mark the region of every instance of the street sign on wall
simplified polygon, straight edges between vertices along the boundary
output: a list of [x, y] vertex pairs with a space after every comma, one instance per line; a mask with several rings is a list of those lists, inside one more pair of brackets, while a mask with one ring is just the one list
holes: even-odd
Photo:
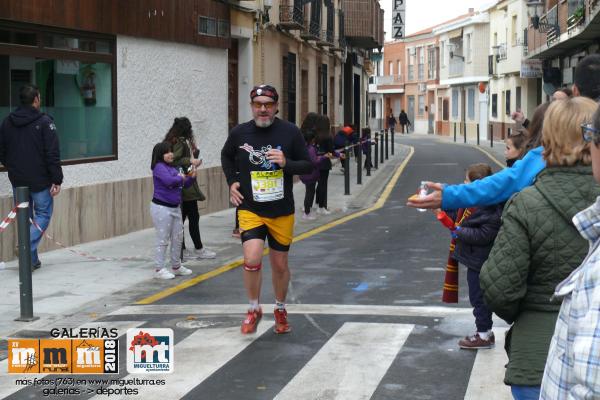
[[393, 6], [392, 18], [393, 16], [392, 25], [392, 35], [394, 39], [401, 39], [404, 37], [405, 21], [405, 11], [406, 7], [405, 0], [393, 0]]
[[542, 60], [538, 59], [526, 59], [521, 61], [521, 65], [520, 78], [543, 78], [543, 67]]

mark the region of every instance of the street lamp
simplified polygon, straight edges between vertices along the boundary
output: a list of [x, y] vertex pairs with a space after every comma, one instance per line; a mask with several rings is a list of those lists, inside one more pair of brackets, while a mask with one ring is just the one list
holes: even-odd
[[539, 29], [540, 16], [538, 14], [538, 7], [543, 7], [544, 4], [543, 1], [535, 0], [528, 0], [527, 5], [529, 11], [528, 14], [530, 15], [531, 19], [531, 23], [534, 29]]

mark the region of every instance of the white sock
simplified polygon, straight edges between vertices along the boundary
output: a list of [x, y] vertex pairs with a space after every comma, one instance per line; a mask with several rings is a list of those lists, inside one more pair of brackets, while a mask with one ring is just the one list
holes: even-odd
[[281, 301], [276, 300], [276, 308], [280, 310], [285, 310], [285, 303], [283, 302], [279, 302]]
[[250, 310], [254, 311], [259, 310], [259, 300], [257, 299], [252, 300], [252, 299], [249, 301], [250, 305]]
[[491, 331], [486, 331], [488, 332], [477, 332], [479, 336], [482, 340], [487, 340], [489, 337], [489, 332]]

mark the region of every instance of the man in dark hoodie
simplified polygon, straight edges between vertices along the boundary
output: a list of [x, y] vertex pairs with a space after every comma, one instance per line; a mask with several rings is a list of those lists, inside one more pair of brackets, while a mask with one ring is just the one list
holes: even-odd
[[[41, 98], [39, 90], [35, 85], [27, 84], [20, 89], [20, 99], [21, 105], [6, 118], [0, 126], [0, 162], [8, 169], [8, 176], [13, 188], [24, 186], [29, 187], [30, 193], [29, 206], [33, 213], [33, 220], [41, 229], [46, 230], [50, 222], [53, 210], [53, 197], [59, 194], [63, 179], [63, 175], [60, 163], [59, 143], [55, 125], [52, 118], [40, 111]], [[42, 238], [42, 233], [33, 225], [30, 232], [32, 269], [37, 269], [41, 267], [41, 263], [38, 257], [37, 248]]]

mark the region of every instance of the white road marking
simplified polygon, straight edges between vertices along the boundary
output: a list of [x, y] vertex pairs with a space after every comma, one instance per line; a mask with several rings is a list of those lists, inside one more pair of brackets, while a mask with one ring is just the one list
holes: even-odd
[[[215, 328], [198, 330], [175, 345], [174, 353], [174, 372], [170, 374], [156, 374], [142, 376], [146, 378], [166, 379], [166, 384], [162, 386], [138, 386], [139, 393], [136, 398], [145, 399], [179, 399], [201, 383], [243, 350], [261, 335], [273, 326], [273, 320], [264, 320], [257, 326], [257, 333], [250, 335], [241, 335], [239, 326], [224, 328]], [[120, 396], [112, 395], [110, 399], [124, 399], [131, 400], [131, 396], [124, 395]], [[127, 375], [121, 379], [130, 379], [137, 375]], [[93, 397], [93, 399], [106, 399], [102, 395]]]
[[491, 400], [511, 400], [512, 396], [510, 391], [510, 387], [503, 383], [505, 369], [504, 367], [508, 360], [504, 347], [505, 340], [504, 339], [507, 328], [494, 328], [495, 340], [495, 347], [491, 349], [478, 350], [472, 370], [464, 400], [478, 400], [482, 399]]
[[317, 399], [340, 399], [347, 400], [370, 399], [391, 364], [415, 325], [403, 324], [365, 323], [347, 322], [336, 333], [281, 391], [275, 398], [276, 400]]
[[[472, 316], [472, 308], [466, 308], [435, 306], [396, 306], [374, 305], [347, 305], [325, 304], [286, 304], [288, 314], [350, 315], [398, 316], [431, 317]], [[245, 314], [248, 304], [209, 305], [191, 304], [182, 304], [180, 305], [140, 305], [124, 307], [110, 313], [109, 315], [157, 315], [161, 314], [174, 315], [210, 315], [233, 314]], [[273, 305], [262, 305], [265, 315], [273, 312]]]

